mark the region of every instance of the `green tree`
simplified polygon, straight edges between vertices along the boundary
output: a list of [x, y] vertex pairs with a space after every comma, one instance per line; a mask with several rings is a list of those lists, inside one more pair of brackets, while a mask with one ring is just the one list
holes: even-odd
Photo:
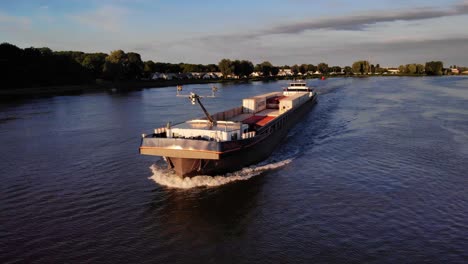
[[340, 66], [333, 66], [332, 68], [331, 66], [331, 71], [336, 74], [339, 73], [341, 73], [342, 70]]
[[143, 69], [145, 77], [150, 77], [152, 74], [156, 72], [155, 67], [155, 63], [151, 60], [144, 62], [144, 69]]
[[353, 74], [353, 70], [352, 67], [348, 66], [345, 66], [343, 70], [344, 74], [347, 75], [351, 75]]
[[328, 64], [327, 64], [323, 62], [321, 63], [320, 63], [317, 65], [318, 71], [322, 73], [322, 74], [326, 74], [330, 71], [329, 70]]
[[102, 76], [103, 71], [105, 62], [105, 58], [107, 57], [107, 54], [103, 53], [91, 53], [89, 54], [85, 54], [84, 58], [81, 63], [82, 66], [89, 71], [94, 79], [99, 78]]
[[200, 67], [196, 66], [198, 65], [190, 64], [182, 64], [182, 72], [184, 73], [197, 72], [201, 72]]
[[217, 72], [219, 71], [219, 67], [217, 65], [213, 64], [209, 64], [206, 66], [206, 70], [210, 72]]
[[426, 62], [425, 67], [425, 71], [427, 75], [442, 75], [443, 73], [443, 63], [440, 61], [429, 61], [431, 62]]
[[407, 64], [406, 67], [409, 74], [416, 74], [417, 72], [417, 68], [416, 64]]
[[232, 64], [231, 60], [227, 59], [222, 59], [218, 64], [219, 69], [223, 76], [223, 78], [228, 78], [226, 77], [232, 74]]
[[265, 61], [261, 63], [260, 62], [258, 69], [260, 69], [260, 72], [262, 72], [262, 75], [266, 77], [270, 76], [273, 66], [269, 61]]
[[376, 73], [381, 74], [385, 72], [386, 70], [385, 68], [381, 68], [380, 65], [381, 64], [376, 64], [375, 69]]
[[352, 69], [355, 74], [362, 74], [360, 75], [366, 74], [369, 72], [370, 68], [369, 62], [365, 60], [360, 60], [362, 61], [357, 61], [352, 64]]
[[40, 47], [42, 48], [38, 48], [36, 49], [40, 52], [42, 56], [51, 56], [53, 55], [53, 51], [49, 48], [47, 47]]
[[406, 65], [400, 65], [398, 68], [400, 74], [404, 74], [407, 73], [407, 69]]
[[306, 64], [301, 64], [299, 67], [299, 72], [303, 75], [305, 75], [308, 71], [308, 65]]
[[[56, 55], [62, 56], [66, 56], [74, 60], [80, 64], [82, 64], [86, 54], [84, 52], [78, 51], [55, 51], [57, 52], [52, 52]], [[41, 53], [46, 54], [48, 54], [50, 50], [51, 49], [45, 48], [40, 48]]]
[[417, 74], [423, 74], [425, 72], [425, 68], [424, 65], [420, 64], [416, 64], [416, 70]]
[[104, 66], [104, 70], [103, 70], [105, 78], [107, 79], [116, 81], [124, 78], [125, 70], [125, 68], [128, 62], [128, 59], [127, 55], [124, 51], [120, 50], [116, 50], [114, 51], [113, 51], [106, 57]]
[[273, 76], [277, 76], [279, 72], [280, 68], [279, 70], [279, 67], [275, 67], [275, 66], [271, 68], [271, 75]]
[[139, 53], [129, 52], [127, 54], [127, 62], [124, 66], [125, 74], [126, 79], [140, 79], [143, 74], [144, 64]]
[[231, 64], [232, 72], [236, 77], [240, 78], [242, 74], [242, 70], [241, 63], [239, 60], [233, 60]]
[[[24, 64], [24, 51], [18, 47], [12, 44], [8, 43], [0, 43], [0, 70], [2, 78], [3, 85], [1, 86], [0, 90], [9, 89], [15, 88], [19, 86], [24, 86], [24, 77], [30, 78], [26, 69], [28, 64]], [[23, 74], [27, 74], [23, 76]]]
[[316, 66], [312, 64], [308, 64], [307, 67], [309, 72], [313, 72], [317, 71], [317, 66]]
[[240, 65], [239, 65], [241, 69], [240, 72], [241, 77], [248, 77], [249, 75], [253, 73], [254, 69], [253, 63], [247, 60], [242, 60], [241, 62], [240, 60]]
[[298, 75], [299, 71], [299, 67], [296, 63], [295, 65], [291, 66], [291, 70], [294, 76]]

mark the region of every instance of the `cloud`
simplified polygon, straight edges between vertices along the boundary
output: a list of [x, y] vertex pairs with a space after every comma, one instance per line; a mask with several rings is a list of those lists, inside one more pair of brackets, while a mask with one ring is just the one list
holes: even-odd
[[123, 27], [126, 18], [129, 13], [128, 9], [121, 7], [106, 5], [107, 6], [102, 6], [90, 12], [86, 12], [79, 14], [74, 14], [69, 16], [72, 20], [82, 25], [84, 25], [93, 29], [101, 31], [113, 32], [113, 33], [121, 31]]
[[[361, 34], [357, 39], [355, 35], [347, 33], [355, 33], [364, 32], [373, 25], [380, 23], [401, 21], [415, 21], [438, 18], [459, 16], [468, 14], [468, 0], [455, 4], [444, 9], [428, 8], [414, 8], [401, 10], [377, 11], [351, 14], [338, 17], [330, 17], [315, 19], [308, 21], [278, 24], [268, 28], [249, 29], [249, 31], [240, 33], [239, 32], [201, 36], [192, 38], [187, 38], [182, 42], [193, 43], [202, 43], [199, 47], [204, 48], [209, 47], [226, 55], [232, 55], [232, 43], [236, 43], [236, 46], [241, 46], [249, 51], [254, 47], [259, 47], [273, 37], [278, 35], [285, 34], [291, 35], [286, 39], [294, 39], [297, 37], [305, 37], [304, 34], [317, 33], [320, 35], [325, 32], [349, 35], [347, 42], [358, 39], [369, 38], [369, 33], [365, 37]], [[295, 46], [294, 42], [287, 42], [285, 46]], [[279, 38], [275, 38], [271, 41], [277, 42]], [[391, 25], [387, 23], [386, 28]]]
[[428, 61], [436, 60], [440, 60], [445, 63], [454, 64], [465, 65], [468, 58], [468, 37], [453, 38], [430, 40], [404, 40], [388, 42], [368, 42], [364, 45], [360, 44], [353, 44], [343, 47], [337, 46], [325, 47], [316, 50], [305, 47], [298, 47], [293, 50], [286, 52], [280, 48], [275, 48], [275, 52], [269, 57], [273, 61], [280, 61], [292, 64], [305, 62], [316, 63], [324, 61], [332, 65], [351, 65], [355, 60], [366, 59], [375, 64], [380, 63], [381, 65], [394, 66], [411, 63], [424, 63]]
[[420, 20], [468, 14], [468, 1], [464, 1], [445, 10], [441, 10], [433, 8], [413, 8], [410, 10], [380, 11], [364, 13], [360, 14], [341, 17], [336, 17], [320, 19], [310, 21], [280, 25], [261, 32], [263, 34], [288, 34], [299, 33], [308, 30], [326, 29], [343, 30], [362, 30], [373, 24], [385, 22], [391, 22], [400, 20], [405, 21]]
[[[465, 0], [446, 9], [434, 8], [413, 8], [405, 10], [375, 11], [351, 15], [345, 16], [315, 19], [307, 21], [290, 23], [279, 24], [267, 29], [262, 29], [245, 34], [241, 34], [221, 36], [221, 38], [230, 38], [238, 40], [277, 34], [295, 34], [310, 30], [345, 30], [360, 31], [365, 29], [372, 25], [379, 23], [399, 21], [412, 21], [463, 15], [468, 14], [468, 0]], [[211, 41], [216, 36], [211, 36], [206, 39]]]

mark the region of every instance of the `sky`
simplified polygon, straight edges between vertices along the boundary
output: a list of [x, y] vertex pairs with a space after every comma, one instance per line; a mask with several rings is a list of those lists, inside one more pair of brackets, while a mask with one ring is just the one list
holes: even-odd
[[361, 0], [357, 1], [331, 0], [324, 1], [292, 0], [238, 0], [234, 1], [194, 0], [28, 0], [0, 0], [0, 42], [8, 42], [21, 48], [32, 47], [48, 47], [54, 50], [74, 50], [88, 52], [110, 52], [118, 49], [140, 53], [143, 60], [174, 63], [217, 64], [222, 58], [251, 60], [254, 64], [269, 61], [275, 65], [316, 64], [324, 62], [330, 65], [347, 66], [358, 60], [366, 60], [382, 66], [397, 66], [410, 63], [423, 63], [434, 60], [443, 61], [445, 66], [453, 65], [468, 66], [468, 0], [429, 1], [425, 0]]

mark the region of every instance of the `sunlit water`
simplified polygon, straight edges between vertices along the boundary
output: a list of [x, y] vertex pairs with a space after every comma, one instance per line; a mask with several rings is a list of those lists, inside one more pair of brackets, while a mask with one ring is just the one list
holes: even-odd
[[[263, 162], [230, 174], [213, 177], [201, 176], [185, 180], [172, 177], [160, 158], [138, 155], [140, 135], [164, 124], [201, 116], [200, 110], [186, 99], [175, 96], [175, 87], [111, 94], [103, 93], [67, 96], [0, 103], [0, 144], [2, 152], [0, 163], [0, 263], [394, 263], [466, 263], [468, 256], [468, 78], [394, 78], [381, 78], [310, 80], [321, 94], [317, 105], [288, 135], [272, 156]], [[282, 81], [219, 85], [219, 97], [204, 100], [208, 110], [213, 112], [237, 106], [244, 97], [279, 89], [288, 83]], [[185, 92], [195, 89], [203, 93], [202, 85], [186, 85]]]

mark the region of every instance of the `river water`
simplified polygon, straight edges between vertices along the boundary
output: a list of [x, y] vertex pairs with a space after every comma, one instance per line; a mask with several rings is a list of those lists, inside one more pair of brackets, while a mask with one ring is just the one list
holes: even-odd
[[[324, 81], [310, 80], [320, 93], [319, 102], [289, 134], [269, 160], [224, 177], [199, 177], [182, 181], [168, 177], [160, 158], [138, 155], [141, 134], [168, 123], [202, 116], [201, 110], [186, 99], [175, 96], [175, 87], [112, 94], [100, 93], [4, 102], [0, 103], [0, 263], [331, 263], [467, 263], [468, 252], [468, 78], [449, 77], [429, 78], [388, 77], [384, 78], [335, 78]], [[219, 97], [203, 100], [208, 110], [213, 112], [237, 106], [242, 98], [264, 92], [275, 91], [286, 85], [286, 81], [219, 85]], [[186, 85], [184, 91], [210, 92], [206, 85]]]

